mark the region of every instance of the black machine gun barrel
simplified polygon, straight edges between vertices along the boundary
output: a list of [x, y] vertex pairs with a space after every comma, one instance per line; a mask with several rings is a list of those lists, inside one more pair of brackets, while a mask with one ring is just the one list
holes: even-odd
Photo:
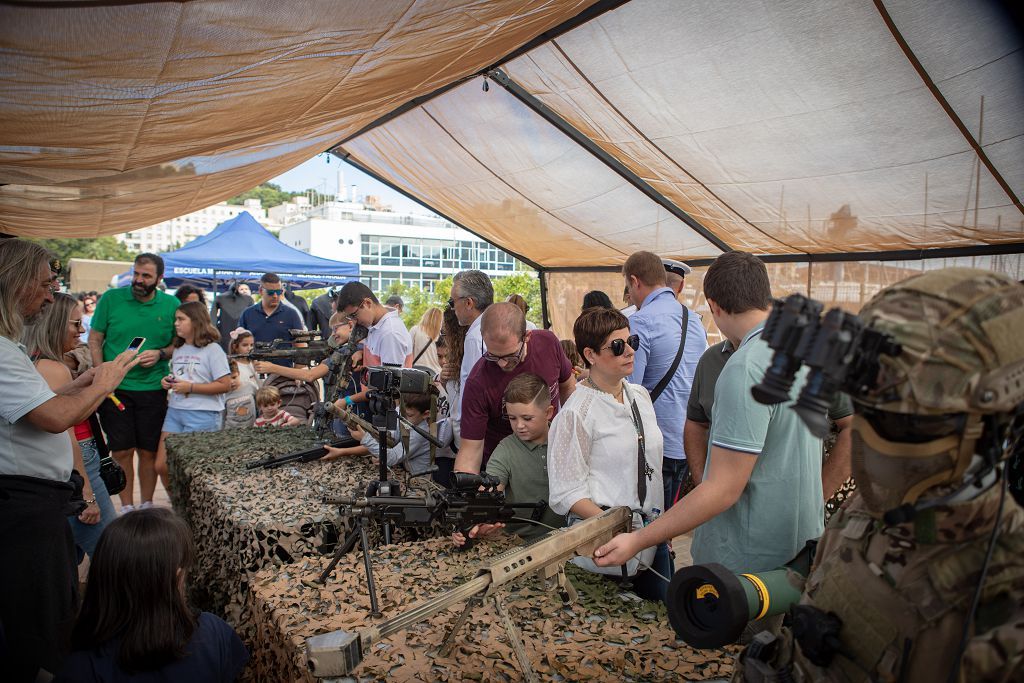
[[309, 449], [273, 456], [249, 462], [245, 466], [247, 470], [264, 469], [271, 469], [294, 463], [312, 462], [321, 458], [327, 454], [326, 446], [337, 447], [352, 447], [360, 444], [349, 436], [332, 440], [315, 446]]
[[[320, 339], [310, 341], [277, 339], [272, 342], [257, 342], [251, 352], [247, 354], [232, 354], [227, 357], [231, 359], [242, 358], [258, 361], [266, 361], [287, 360], [302, 365], [307, 365], [321, 362], [329, 356], [332, 350], [328, 343]], [[296, 344], [305, 344], [305, 346], [296, 346]]]

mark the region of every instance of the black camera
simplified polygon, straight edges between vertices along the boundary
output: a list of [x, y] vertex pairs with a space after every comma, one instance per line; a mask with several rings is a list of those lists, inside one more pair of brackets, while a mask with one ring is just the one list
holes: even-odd
[[429, 392], [433, 379], [429, 372], [417, 369], [383, 366], [377, 366], [368, 368], [368, 385], [371, 389], [386, 395], [397, 397], [397, 394], [421, 394]]
[[856, 395], [876, 386], [881, 355], [898, 356], [903, 350], [893, 338], [870, 328], [857, 316], [838, 308], [831, 309], [822, 317], [822, 303], [799, 294], [792, 294], [783, 301], [775, 299], [762, 336], [775, 353], [762, 382], [751, 389], [753, 397], [760, 403], [775, 404], [788, 401], [790, 390], [801, 365], [808, 365], [810, 372], [793, 408], [814, 435], [823, 439], [828, 433], [827, 411], [839, 390]]

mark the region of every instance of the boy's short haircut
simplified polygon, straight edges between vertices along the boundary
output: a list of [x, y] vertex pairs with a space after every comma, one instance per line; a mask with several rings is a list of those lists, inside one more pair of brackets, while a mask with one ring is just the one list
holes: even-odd
[[404, 401], [405, 407], [415, 409], [421, 413], [425, 413], [429, 412], [431, 403], [431, 396], [428, 392], [421, 394], [409, 394], [404, 397]]
[[339, 312], [333, 314], [329, 320], [329, 328], [333, 330], [335, 326], [347, 323], [348, 319], [343, 313]]
[[265, 386], [258, 389], [255, 396], [255, 400], [258, 407], [265, 407], [281, 402], [281, 397], [277, 387]]
[[666, 272], [661, 258], [652, 252], [644, 251], [638, 251], [628, 257], [623, 267], [623, 275], [628, 280], [633, 275], [647, 287], [666, 287]]
[[337, 303], [337, 308], [339, 312], [343, 312], [346, 307], [353, 306], [359, 306], [365, 299], [369, 299], [375, 304], [379, 304], [379, 300], [369, 287], [361, 282], [356, 281], [352, 281], [345, 284], [339, 292]]
[[772, 299], [770, 283], [766, 267], [763, 261], [752, 254], [738, 251], [732, 251], [718, 257], [706, 271], [703, 283], [705, 298], [714, 301], [726, 314], [740, 314], [752, 310], [766, 311], [770, 308]]
[[239, 368], [238, 364], [236, 360], [229, 360], [229, 371], [231, 375], [239, 374]]
[[506, 387], [504, 394], [504, 403], [533, 404], [540, 408], [545, 409], [552, 404], [550, 391], [546, 382], [536, 374], [530, 373], [524, 373], [513, 378]]

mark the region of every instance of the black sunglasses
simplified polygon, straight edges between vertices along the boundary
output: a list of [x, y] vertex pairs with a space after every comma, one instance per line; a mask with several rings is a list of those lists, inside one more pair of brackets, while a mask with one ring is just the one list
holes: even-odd
[[615, 339], [607, 346], [601, 348], [600, 350], [611, 349], [613, 356], [620, 356], [624, 355], [626, 344], [635, 351], [639, 346], [639, 336], [634, 334], [625, 339]]

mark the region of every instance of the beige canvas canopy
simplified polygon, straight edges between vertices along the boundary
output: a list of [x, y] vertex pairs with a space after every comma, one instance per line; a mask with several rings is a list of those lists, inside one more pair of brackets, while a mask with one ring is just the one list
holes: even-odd
[[95, 2], [14, 3], [0, 8], [4, 82], [0, 98], [0, 231], [20, 235], [103, 235], [134, 229], [205, 207], [277, 175], [326, 149], [542, 270], [549, 313], [574, 317], [582, 292], [599, 284], [615, 299], [622, 282], [613, 272], [631, 251], [647, 249], [700, 266], [729, 248], [765, 255], [779, 289], [829, 290], [828, 300], [855, 307], [880, 284], [919, 268], [964, 261], [1020, 276], [1024, 236], [1024, 52], [1019, 30], [999, 4], [974, 0], [826, 0], [804, 3], [742, 1], [354, 0], [347, 2]]

